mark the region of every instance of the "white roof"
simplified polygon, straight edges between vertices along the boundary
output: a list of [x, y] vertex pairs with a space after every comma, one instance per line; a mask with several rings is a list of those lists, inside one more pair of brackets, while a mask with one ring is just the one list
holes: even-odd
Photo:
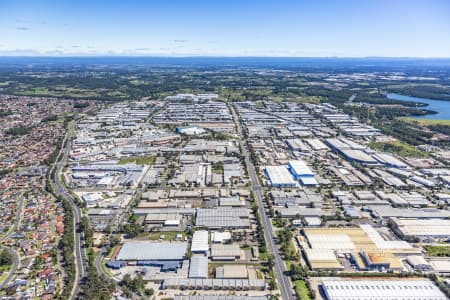
[[301, 180], [302, 184], [307, 185], [318, 185], [318, 181], [313, 177], [300, 177], [300, 182]]
[[390, 280], [324, 280], [322, 285], [328, 300], [354, 300], [358, 299], [385, 300], [393, 299], [400, 300], [414, 299], [429, 300], [446, 300], [447, 298], [440, 289], [433, 284], [430, 280], [400, 280], [392, 279]]
[[321, 249], [342, 250], [355, 249], [356, 247], [349, 236], [345, 234], [314, 234], [308, 233], [307, 238], [312, 248], [317, 249]]
[[414, 266], [425, 265], [429, 265], [427, 266], [431, 265], [425, 260], [423, 256], [419, 255], [410, 255], [412, 256], [407, 256], [407, 260], [409, 264], [411, 264], [414, 268]]
[[271, 181], [272, 185], [295, 185], [296, 183], [292, 176], [288, 170], [285, 166], [266, 166], [265, 169], [270, 181]]
[[360, 228], [363, 229], [368, 236], [376, 245], [379, 249], [409, 249], [413, 247], [407, 242], [398, 240], [392, 241], [390, 241], [384, 240], [383, 238], [371, 225], [367, 224], [360, 224]]
[[289, 166], [291, 167], [295, 174], [300, 176], [302, 175], [306, 175], [310, 176], [314, 175], [314, 174], [304, 161], [300, 160], [289, 161]]
[[307, 224], [307, 225], [312, 226], [316, 226], [321, 225], [322, 221], [321, 218], [317, 217], [305, 217], [304, 219]]
[[213, 232], [212, 234], [212, 238], [211, 238], [213, 242], [218, 243], [222, 243], [227, 240], [230, 240], [231, 238], [231, 233], [229, 232]]
[[209, 239], [209, 235], [208, 231], [202, 231], [204, 230], [200, 231], [195, 231], [192, 240], [191, 251], [194, 252], [207, 252], [209, 249], [209, 243], [208, 245]]
[[396, 219], [395, 222], [399, 228], [402, 233], [409, 236], [428, 236], [445, 237], [450, 236], [450, 219]]
[[310, 262], [319, 261], [337, 261], [337, 259], [335, 254], [333, 250], [329, 249], [305, 249], [305, 253], [307, 257]]

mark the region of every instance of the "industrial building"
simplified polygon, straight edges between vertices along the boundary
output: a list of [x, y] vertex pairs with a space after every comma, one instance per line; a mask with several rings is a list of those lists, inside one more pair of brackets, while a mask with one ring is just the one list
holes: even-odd
[[203, 255], [193, 255], [191, 258], [189, 268], [189, 272], [188, 277], [191, 278], [201, 279], [209, 277], [208, 276], [208, 257]]
[[211, 247], [211, 259], [214, 260], [233, 260], [242, 259], [245, 255], [243, 250], [241, 250], [238, 244], [212, 244]]
[[268, 300], [267, 296], [243, 296], [223, 295], [212, 295], [214, 296], [206, 295], [197, 295], [193, 296], [174, 296], [173, 300]]
[[366, 300], [407, 299], [436, 300], [446, 300], [447, 298], [443, 292], [429, 280], [419, 279], [421, 280], [324, 280], [321, 285], [327, 300]]
[[397, 230], [398, 230], [406, 237], [415, 237], [421, 240], [427, 240], [431, 239], [439, 241], [440, 240], [446, 240], [450, 238], [450, 219], [408, 219], [392, 218], [391, 220]]
[[205, 231], [201, 230], [199, 231], [195, 231], [193, 235], [191, 246], [191, 252], [194, 253], [207, 253], [209, 249], [209, 235], [208, 231]]
[[247, 208], [221, 207], [217, 208], [201, 208], [197, 210], [196, 220], [195, 225], [197, 227], [202, 227], [219, 229], [222, 228], [229, 228], [244, 229], [249, 228], [250, 224], [248, 217], [248, 212]]
[[318, 185], [318, 181], [314, 178], [314, 174], [304, 161], [300, 160], [294, 160], [289, 162], [288, 167], [289, 171], [293, 174], [294, 178], [302, 183], [302, 185], [309, 186], [314, 186]]
[[403, 265], [400, 260], [396, 255], [420, 255], [420, 249], [414, 248], [408, 243], [403, 241], [392, 241], [384, 240], [380, 234], [370, 225], [361, 224], [359, 228], [304, 228], [303, 233], [306, 239], [298, 239], [308, 263], [313, 270], [341, 270], [342, 266], [336, 257], [341, 254], [349, 254], [354, 264], [361, 270], [371, 270], [375, 269], [382, 270], [403, 270]]
[[266, 176], [272, 187], [295, 187], [297, 186], [297, 182], [293, 179], [292, 175], [285, 166], [266, 166], [265, 168], [265, 172]]
[[[262, 279], [254, 279], [250, 280], [246, 279], [200, 279], [178, 278], [168, 278], [164, 280], [162, 285], [162, 289], [191, 290], [218, 290], [241, 291], [247, 291], [251, 290], [264, 291], [266, 287], [265, 281]], [[216, 297], [213, 299], [221, 299]]]
[[180, 261], [185, 259], [187, 248], [187, 242], [160, 242], [138, 241], [133, 241], [131, 242], [126, 242], [121, 248], [115, 260], [132, 261]]

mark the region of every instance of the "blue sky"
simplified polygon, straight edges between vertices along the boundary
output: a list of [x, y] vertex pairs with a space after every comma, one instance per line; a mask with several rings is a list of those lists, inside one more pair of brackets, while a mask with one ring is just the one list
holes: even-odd
[[450, 57], [450, 1], [446, 0], [301, 0], [286, 1], [282, 0], [153, 0], [144, 1], [128, 0], [119, 1], [89, 0], [0, 0], [0, 55], [153, 55], [176, 56], [198, 55], [213, 56], [330, 56], [353, 57], [376, 56], [403, 57]]

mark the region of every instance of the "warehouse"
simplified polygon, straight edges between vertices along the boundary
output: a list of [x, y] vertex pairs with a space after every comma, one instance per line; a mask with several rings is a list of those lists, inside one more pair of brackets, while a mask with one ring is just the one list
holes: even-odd
[[305, 142], [312, 148], [316, 151], [327, 150], [328, 150], [328, 147], [319, 139], [306, 139]]
[[433, 284], [430, 280], [323, 280], [322, 287], [327, 300], [344, 300], [352, 299], [366, 300], [405, 299], [438, 300], [446, 300], [447, 298], [440, 289]]
[[391, 155], [383, 153], [376, 153], [378, 154], [374, 154], [373, 157], [374, 158], [385, 166], [390, 167], [402, 169], [406, 169], [410, 168], [404, 163]]
[[[239, 290], [245, 291], [252, 290], [256, 290], [261, 291], [265, 290], [266, 285], [264, 279], [255, 279], [251, 280], [245, 279], [199, 279], [177, 278], [169, 278], [165, 279], [162, 285], [162, 289], [171, 289], [182, 290], [186, 289], [193, 290]], [[217, 297], [212, 299], [218, 299]]]
[[308, 264], [312, 270], [342, 270], [344, 269], [338, 260], [333, 250], [329, 249], [304, 249], [304, 253], [307, 260]]
[[391, 220], [395, 226], [404, 236], [409, 237], [416, 237], [423, 241], [427, 239], [442, 240], [446, 240], [450, 238], [450, 219], [406, 219], [392, 218]]
[[431, 265], [425, 260], [423, 256], [417, 255], [410, 255], [412, 256], [407, 256], [407, 260], [408, 264], [412, 266], [414, 269], [421, 270], [427, 270], [431, 269]]
[[191, 247], [191, 252], [194, 253], [204, 253], [208, 252], [209, 248], [209, 235], [208, 231], [204, 231], [200, 230], [201, 231], [195, 231], [193, 235]]
[[193, 255], [190, 260], [189, 273], [188, 277], [191, 278], [203, 279], [208, 277], [208, 259], [206, 256], [202, 255]]
[[360, 150], [350, 150], [344, 149], [339, 151], [347, 160], [352, 161], [353, 161], [365, 164], [375, 164], [378, 162], [373, 157]]
[[308, 152], [311, 150], [299, 139], [288, 139], [287, 138], [286, 143], [292, 151]]
[[444, 219], [450, 216], [450, 212], [434, 208], [424, 208], [420, 209], [404, 208], [394, 208], [390, 206], [378, 205], [373, 205], [366, 208], [373, 213], [371, 214], [375, 217], [387, 218], [392, 217], [406, 218], [421, 219], [436, 218], [440, 218]]
[[271, 186], [276, 187], [296, 187], [297, 185], [296, 181], [293, 178], [291, 174], [285, 166], [266, 166], [265, 169], [265, 174]]
[[247, 208], [220, 207], [218, 208], [204, 208], [198, 209], [195, 223], [196, 227], [203, 227], [219, 229], [220, 228], [240, 228], [242, 229], [249, 228], [250, 224], [248, 217], [248, 212]]
[[237, 244], [213, 244], [211, 247], [211, 259], [214, 260], [233, 260], [240, 259], [244, 257], [244, 251], [240, 249], [239, 245]]
[[184, 259], [186, 254], [187, 248], [187, 242], [159, 242], [137, 241], [127, 242], [122, 246], [115, 260], [134, 261], [132, 260], [155, 261], [180, 261]]
[[229, 232], [213, 232], [212, 235], [211, 239], [213, 243], [224, 243], [229, 241], [230, 239], [231, 241], [231, 233]]
[[206, 295], [196, 295], [194, 296], [174, 296], [173, 300], [265, 300], [269, 299], [265, 296], [240, 296], [220, 295], [216, 295], [212, 296]]
[[288, 168], [294, 176], [294, 178], [298, 180], [302, 177], [312, 177], [315, 175], [314, 174], [304, 161], [300, 160], [293, 160], [295, 161], [290, 161], [288, 165]]

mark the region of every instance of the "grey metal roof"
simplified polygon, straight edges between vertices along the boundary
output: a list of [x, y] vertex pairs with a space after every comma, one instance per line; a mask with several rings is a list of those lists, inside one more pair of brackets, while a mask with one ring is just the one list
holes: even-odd
[[202, 255], [193, 255], [191, 258], [190, 262], [189, 273], [189, 278], [207, 278], [208, 276], [208, 259], [206, 256]]
[[197, 212], [196, 223], [194, 224], [198, 227], [223, 228], [229, 227], [230, 228], [238, 228], [249, 227], [248, 212], [247, 208], [228, 208], [220, 207], [222, 208], [206, 209], [199, 209]]
[[187, 242], [148, 242], [136, 241], [134, 242], [128, 242], [124, 244], [116, 258], [118, 260], [182, 260], [185, 256], [187, 249]]

